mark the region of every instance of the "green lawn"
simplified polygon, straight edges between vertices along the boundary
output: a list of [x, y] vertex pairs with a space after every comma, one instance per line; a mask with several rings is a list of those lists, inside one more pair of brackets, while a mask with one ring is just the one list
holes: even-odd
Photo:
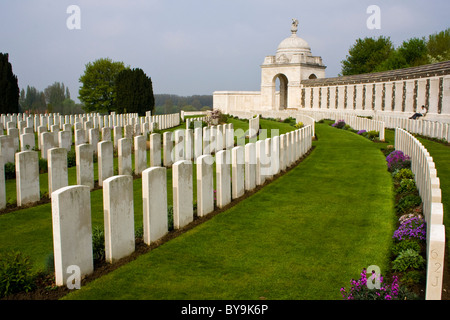
[[317, 141], [313, 144], [317, 147], [301, 164], [247, 199], [210, 220], [140, 257], [134, 261], [68, 295], [66, 299], [258, 299], [340, 299], [339, 287], [348, 286], [350, 279], [358, 277], [362, 268], [377, 264], [384, 274], [388, 268], [388, 256], [395, 224], [392, 184], [380, 146], [350, 132], [332, 128], [325, 124], [316, 124]]
[[[52, 255], [53, 250], [51, 212], [51, 203], [45, 204], [0, 215], [0, 254], [2, 250], [11, 249], [20, 251], [31, 258], [36, 271], [44, 271], [47, 258]], [[93, 227], [103, 227], [103, 198], [102, 189], [91, 191], [91, 200], [92, 222]], [[142, 179], [136, 178], [133, 184], [134, 197], [135, 227], [136, 230], [142, 227]], [[6, 198], [11, 202], [16, 201], [16, 184], [15, 180], [6, 180]], [[172, 171], [169, 167], [167, 171], [168, 201], [168, 205], [172, 205]], [[42, 195], [48, 192], [48, 174], [44, 173], [40, 175], [40, 189]], [[278, 128], [281, 126], [285, 131], [295, 129], [287, 124], [280, 124], [273, 122], [267, 122], [262, 126], [270, 131], [274, 126]], [[76, 168], [72, 167], [68, 169], [69, 179], [69, 185], [76, 185]], [[248, 127], [248, 123], [235, 119], [230, 119], [234, 125], [243, 128]], [[196, 201], [196, 167], [193, 166], [194, 201]], [[164, 131], [172, 131], [186, 128], [185, 122], [178, 126]], [[97, 163], [94, 163], [94, 178], [98, 179], [97, 170]], [[115, 173], [118, 174], [117, 163], [117, 158], [115, 158]], [[134, 155], [132, 155], [132, 165], [134, 169]]]

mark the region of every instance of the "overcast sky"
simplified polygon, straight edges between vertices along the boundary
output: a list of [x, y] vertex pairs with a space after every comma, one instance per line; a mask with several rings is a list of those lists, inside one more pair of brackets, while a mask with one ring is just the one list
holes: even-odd
[[[30, 85], [42, 90], [55, 82], [61, 82], [68, 86], [73, 99], [78, 101], [79, 78], [84, 72], [86, 64], [100, 58], [110, 58], [114, 61], [121, 61], [132, 68], [141, 68], [152, 79], [154, 94], [167, 93], [182, 95], [207, 94], [223, 90], [260, 91], [260, 67], [266, 55], [274, 55], [280, 42], [289, 36], [292, 18], [299, 19], [299, 30], [297, 35], [309, 43], [313, 55], [322, 57], [326, 70], [326, 77], [336, 77], [341, 70], [341, 63], [357, 38], [385, 36], [390, 37], [395, 46], [412, 37], [423, 37], [449, 28], [450, 0], [444, 0], [334, 0], [276, 0], [99, 0], [0, 0], [0, 52], [9, 53], [9, 59], [18, 78], [20, 89]], [[366, 12], [369, 5], [376, 5], [381, 9], [380, 29], [369, 29], [366, 22], [371, 15]], [[69, 29], [66, 23], [71, 14], [66, 11], [71, 4], [80, 7], [80, 29]]]

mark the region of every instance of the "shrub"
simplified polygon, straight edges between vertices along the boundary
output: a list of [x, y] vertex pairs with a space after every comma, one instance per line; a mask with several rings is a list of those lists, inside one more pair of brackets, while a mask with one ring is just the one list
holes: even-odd
[[339, 120], [331, 125], [334, 127], [340, 129], [344, 128], [346, 124], [344, 120]]
[[343, 286], [340, 290], [343, 298], [347, 300], [386, 300], [401, 299], [399, 288], [398, 276], [393, 276], [393, 280], [391, 284], [383, 283], [384, 279], [381, 275], [379, 276], [380, 288], [378, 289], [374, 288], [370, 290], [367, 286], [367, 272], [365, 268], [361, 273], [361, 278], [358, 280], [351, 279], [351, 286], [348, 292]]
[[395, 172], [393, 175], [394, 179], [398, 181], [400, 181], [404, 179], [414, 179], [414, 175], [411, 169], [405, 168], [404, 168], [396, 171]]
[[406, 239], [402, 241], [401, 241], [393, 246], [392, 250], [392, 254], [396, 257], [403, 251], [409, 249], [411, 249], [417, 251], [419, 254], [421, 250], [420, 244], [415, 241], [409, 240], [410, 239]]
[[295, 126], [298, 130], [299, 129], [305, 126], [304, 125], [302, 122], [298, 122]]
[[35, 277], [32, 271], [32, 265], [29, 257], [23, 255], [21, 252], [11, 250], [5, 252], [0, 255], [0, 297], [4, 297], [10, 294], [17, 293], [23, 291], [27, 292], [33, 289], [34, 285], [34, 279]]
[[403, 272], [409, 269], [420, 270], [424, 268], [426, 264], [425, 260], [416, 250], [410, 249], [405, 250], [401, 251], [397, 258], [394, 260], [392, 268], [395, 271], [399, 272]]
[[40, 157], [38, 162], [39, 164], [39, 172], [40, 174], [45, 173], [49, 172], [48, 171], [48, 161], [45, 159], [41, 158]]
[[411, 218], [400, 224], [398, 228], [394, 233], [393, 238], [399, 241], [406, 239], [411, 239], [426, 240], [426, 222], [420, 217], [416, 216]]
[[76, 154], [75, 150], [72, 150], [68, 152], [67, 155], [68, 168], [76, 166]]
[[417, 189], [415, 182], [413, 179], [402, 179], [399, 186], [395, 192], [398, 194], [406, 194], [411, 193], [416, 191]]
[[363, 135], [368, 131], [364, 130], [360, 130], [356, 132], [358, 133], [356, 134], [361, 135]]
[[396, 209], [398, 213], [404, 213], [418, 206], [422, 203], [421, 197], [418, 195], [412, 194], [408, 194], [401, 198], [400, 199], [396, 205]]
[[15, 179], [16, 175], [15, 168], [15, 164], [11, 162], [7, 162], [9, 163], [5, 163], [4, 169], [5, 175], [5, 179]]
[[97, 226], [93, 228], [92, 240], [93, 252], [93, 257], [95, 261], [101, 261], [105, 259], [105, 247], [104, 230]]
[[423, 271], [417, 270], [412, 270], [405, 272], [402, 276], [402, 283], [408, 286], [408, 285], [411, 286], [424, 282], [426, 277], [425, 276]]
[[371, 131], [367, 132], [367, 138], [370, 140], [374, 140], [379, 137], [379, 132], [377, 131]]
[[173, 230], [174, 226], [173, 215], [173, 206], [169, 205], [168, 208], [168, 229], [169, 231]]
[[387, 163], [389, 171], [393, 172], [400, 169], [406, 168], [410, 168], [411, 162], [410, 157], [404, 154], [401, 150], [395, 150], [389, 154], [386, 158]]

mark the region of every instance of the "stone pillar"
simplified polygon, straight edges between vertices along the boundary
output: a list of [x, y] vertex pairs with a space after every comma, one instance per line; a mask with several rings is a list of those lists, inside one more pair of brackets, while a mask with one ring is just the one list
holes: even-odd
[[93, 157], [93, 152], [91, 144], [82, 144], [75, 147], [76, 155], [76, 162], [77, 184], [80, 185], [84, 185], [89, 186], [92, 190], [94, 187], [94, 180]]
[[99, 186], [103, 186], [103, 181], [110, 177], [114, 175], [113, 152], [113, 141], [103, 141], [98, 143], [97, 147], [98, 151], [98, 182]]
[[141, 174], [147, 167], [147, 160], [146, 141], [146, 137], [142, 135], [139, 135], [134, 137], [135, 163], [135, 174]]
[[181, 160], [174, 163], [172, 167], [172, 172], [173, 176], [172, 180], [173, 184], [173, 211], [174, 229], [180, 229], [187, 225], [193, 221], [193, 191], [192, 162], [185, 160]]
[[214, 196], [213, 173], [213, 164], [214, 160], [211, 155], [202, 155], [197, 158], [196, 166], [197, 168], [197, 213], [199, 217], [205, 216], [214, 210]]
[[52, 195], [52, 213], [53, 235], [54, 259], [56, 285], [60, 286], [64, 286], [72, 273], [68, 267], [74, 266], [78, 267], [82, 276], [91, 274], [94, 270], [93, 263], [91, 214], [90, 197], [90, 191], [88, 186], [68, 186], [54, 191]]
[[112, 263], [133, 253], [135, 249], [134, 218], [133, 178], [129, 175], [113, 176], [103, 181], [103, 196], [105, 244], [105, 260]]
[[68, 186], [68, 177], [67, 154], [67, 150], [64, 148], [52, 148], [47, 151], [48, 167], [48, 193], [51, 198], [52, 193], [58, 189]]
[[161, 134], [157, 133], [154, 133], [150, 134], [150, 166], [153, 167], [157, 167], [161, 166]]
[[18, 207], [29, 204], [39, 201], [40, 197], [39, 172], [38, 155], [37, 151], [23, 151], [15, 154], [16, 185], [17, 201], [17, 205]]
[[145, 243], [149, 245], [153, 242], [158, 240], [168, 233], [168, 224], [167, 191], [167, 178], [166, 173], [167, 169], [164, 167], [152, 167], [142, 171], [142, 185], [143, 207], [143, 238]]
[[118, 171], [119, 175], [132, 175], [132, 159], [131, 155], [132, 149], [132, 140], [127, 138], [121, 138], [118, 142]]

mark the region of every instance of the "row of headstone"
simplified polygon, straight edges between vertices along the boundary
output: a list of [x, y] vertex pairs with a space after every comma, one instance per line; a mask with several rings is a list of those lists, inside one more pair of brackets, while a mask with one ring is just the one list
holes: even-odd
[[[195, 161], [197, 176], [193, 176], [194, 162], [189, 160], [178, 160], [172, 165], [173, 217], [174, 229], [182, 229], [194, 220], [193, 179], [197, 180], [197, 216], [202, 217], [214, 211], [215, 206], [222, 208], [230, 204], [232, 200], [243, 196], [246, 190], [251, 191], [275, 175], [291, 166], [311, 148], [312, 134], [311, 126], [284, 134], [219, 151], [215, 155], [207, 154], [199, 156]], [[52, 193], [53, 234], [56, 284], [60, 286], [65, 285], [70, 274], [67, 270], [74, 265], [79, 267], [81, 276], [87, 275], [93, 272], [92, 236], [89, 186], [77, 185], [60, 188]], [[133, 183], [131, 176], [118, 174], [103, 181], [103, 195], [105, 239], [105, 252], [106, 260], [112, 263], [133, 253], [135, 247], [134, 228]], [[142, 171], [142, 186], [144, 243], [149, 244], [159, 240], [168, 233], [167, 168], [163, 166], [153, 166]], [[214, 187], [213, 165], [216, 169], [216, 183]]]
[[342, 114], [340, 119], [335, 121], [344, 120], [346, 124], [350, 125], [350, 127], [356, 130], [376, 131], [379, 132], [379, 137], [380, 141], [385, 141], [385, 123], [382, 121], [374, 120], [367, 118], [359, 117], [352, 115], [346, 114]]
[[[57, 147], [62, 147], [70, 151], [72, 144], [72, 127], [73, 127], [75, 146], [86, 143], [96, 146], [99, 141], [107, 141], [111, 140], [111, 129], [114, 133], [114, 148], [118, 148], [117, 141], [123, 137], [133, 139], [134, 136], [145, 135], [152, 132], [161, 126], [161, 129], [179, 125], [180, 122], [178, 114], [163, 115], [140, 117], [141, 123], [132, 124], [135, 117], [125, 117], [129, 114], [124, 115], [110, 115], [117, 118], [126, 120], [117, 122], [118, 124], [127, 123], [124, 126], [118, 125], [112, 127], [104, 126], [100, 126], [100, 122], [91, 121], [97, 117], [91, 118], [87, 116], [75, 119], [75, 123], [61, 123], [61, 125], [53, 124], [49, 126], [40, 123], [36, 123], [37, 127], [27, 126], [31, 123], [20, 120], [20, 116], [13, 118], [18, 122], [10, 121], [7, 122], [7, 135], [0, 135], [0, 153], [5, 163], [10, 162], [14, 163], [14, 154], [19, 151], [34, 150], [38, 149], [41, 150], [40, 158], [47, 159], [47, 150]], [[52, 123], [51, 116], [36, 115], [33, 119], [46, 119], [45, 123]], [[1, 115], [4, 121], [11, 120], [11, 116]], [[35, 128], [38, 137], [36, 146], [34, 132]], [[149, 118], [153, 122], [142, 121]], [[30, 115], [27, 119], [31, 119]]]
[[426, 223], [427, 228], [426, 232], [427, 242], [426, 254], [427, 258], [427, 263], [426, 300], [440, 300], [442, 294], [443, 276], [445, 257], [445, 227], [443, 223], [444, 211], [442, 200], [442, 194], [440, 186], [440, 181], [438, 177], [435, 164], [430, 154], [420, 141], [413, 136], [407, 131], [400, 128], [396, 128], [395, 133], [395, 149], [400, 150], [411, 158], [411, 169], [414, 174], [414, 178], [422, 200], [423, 206], [423, 213]]
[[140, 116], [136, 113], [117, 114], [113, 112], [109, 115], [101, 115], [98, 113], [94, 113], [71, 115], [67, 115], [63, 116], [58, 113], [42, 114], [29, 115], [24, 113], [14, 114], [0, 114], [0, 129], [17, 128], [21, 131], [27, 127], [32, 127], [36, 133], [39, 126], [46, 126], [48, 131], [53, 127], [59, 127], [60, 130], [63, 130], [63, 124], [75, 125], [77, 123], [83, 124], [88, 121], [92, 123], [92, 128], [98, 128], [120, 126], [149, 123], [157, 123], [160, 130], [170, 128], [179, 125], [180, 121], [180, 116], [178, 113], [162, 115], [151, 115], [151, 111], [147, 111], [145, 116]]
[[386, 127], [394, 129], [397, 128], [401, 128], [412, 133], [421, 135], [432, 138], [443, 139], [450, 142], [450, 124], [434, 121], [429, 121], [424, 118], [420, 118], [415, 120], [407, 118], [394, 117], [386, 116], [379, 116], [379, 114], [376, 118], [386, 123]]

